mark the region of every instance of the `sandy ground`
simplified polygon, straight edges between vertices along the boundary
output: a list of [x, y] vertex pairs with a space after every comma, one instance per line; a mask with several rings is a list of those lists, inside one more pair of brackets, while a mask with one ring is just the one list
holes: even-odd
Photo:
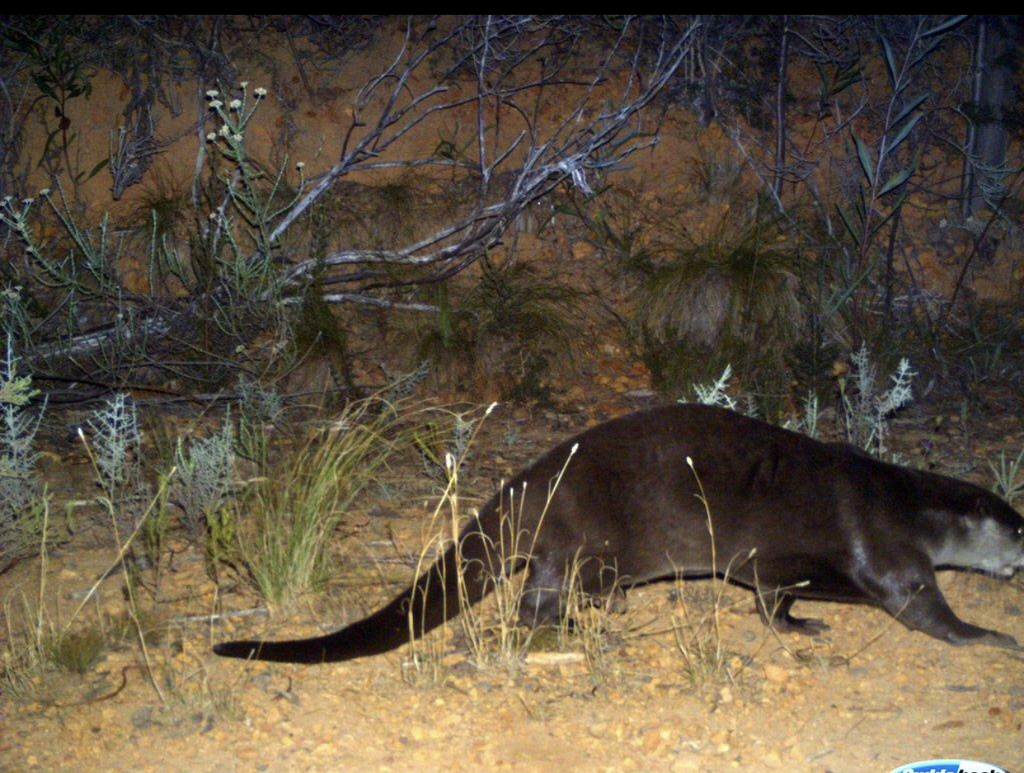
[[[430, 499], [410, 494], [366, 504], [351, 535], [339, 548], [342, 566], [330, 593], [288, 612], [233, 614], [260, 607], [258, 597], [228, 577], [214, 586], [199, 555], [187, 548], [178, 554], [161, 579], [159, 601], [142, 599], [163, 634], [152, 636], [145, 657], [130, 635], [111, 643], [102, 659], [82, 676], [52, 672], [19, 695], [4, 692], [0, 706], [0, 763], [10, 771], [416, 771], [420, 770], [669, 771], [781, 770], [843, 773], [890, 770], [902, 762], [945, 757], [988, 761], [1013, 771], [1024, 767], [1024, 656], [986, 647], [953, 648], [904, 628], [879, 610], [851, 605], [800, 602], [795, 614], [824, 618], [832, 628], [819, 640], [764, 630], [748, 590], [705, 582], [658, 584], [630, 591], [626, 613], [598, 613], [602, 635], [541, 643], [521, 662], [480, 666], [471, 655], [457, 620], [443, 635], [431, 637], [418, 670], [406, 650], [345, 664], [305, 667], [242, 663], [212, 657], [209, 643], [240, 635], [301, 636], [358, 618], [385, 599], [408, 575], [407, 567], [351, 558], [357, 551], [387, 553], [381, 545], [412, 544]], [[953, 607], [964, 619], [1024, 638], [1024, 583], [949, 572], [940, 578]], [[111, 550], [74, 542], [52, 553], [47, 563], [47, 595], [66, 616], [110, 562]], [[500, 476], [574, 430], [565, 421], [542, 415], [517, 421], [522, 434], [514, 455], [495, 452], [499, 426], [479, 439], [478, 465]], [[26, 560], [1, 578], [7, 616], [15, 630], [38, 591], [39, 562]], [[108, 620], [108, 637], [125, 608], [122, 579], [116, 575], [102, 583], [94, 613]], [[48, 467], [60, 498], [87, 478], [86, 466], [69, 461]], [[1005, 444], [1020, 422], [1010, 418], [988, 425], [996, 445]], [[904, 427], [899, 436], [909, 449], [917, 442], [914, 427]], [[488, 474], [480, 474], [471, 495], [486, 496]], [[721, 634], [709, 633], [717, 597]], [[951, 450], [960, 440], [955, 436], [942, 439]]]

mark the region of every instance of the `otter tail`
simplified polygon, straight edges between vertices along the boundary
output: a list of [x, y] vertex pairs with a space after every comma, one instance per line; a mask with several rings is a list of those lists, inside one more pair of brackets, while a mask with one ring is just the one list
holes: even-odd
[[[483, 533], [479, 520], [475, 520], [459, 537], [460, 549], [458, 556], [454, 545], [425, 573], [418, 577], [414, 584], [377, 612], [334, 633], [312, 638], [277, 642], [235, 641], [215, 645], [214, 652], [219, 656], [290, 663], [322, 663], [343, 661], [387, 652], [423, 635], [460, 613], [466, 605], [476, 604], [494, 584], [488, 581], [490, 562], [489, 538]], [[459, 588], [460, 564], [462, 568], [462, 589]]]

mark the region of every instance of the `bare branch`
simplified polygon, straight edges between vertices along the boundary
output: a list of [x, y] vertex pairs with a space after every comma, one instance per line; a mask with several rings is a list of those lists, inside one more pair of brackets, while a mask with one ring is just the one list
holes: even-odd
[[[657, 143], [657, 121], [644, 122], [644, 111], [685, 61], [698, 21], [680, 31], [677, 19], [646, 17], [618, 19], [614, 28], [602, 17], [543, 17], [493, 15], [424, 21], [411, 18], [386, 66], [356, 92], [335, 164], [317, 178], [300, 180], [294, 200], [282, 204], [272, 195], [282, 190], [283, 172], [266, 174], [245, 156], [244, 127], [256, 108], [240, 110], [238, 124], [215, 90], [199, 101], [205, 114], [212, 108], [225, 124], [197, 153], [196, 172], [208, 169], [206, 149], [217, 148], [215, 161], [227, 160], [230, 170], [201, 195], [198, 180], [192, 191], [195, 208], [205, 207], [199, 243], [184, 260], [153, 247], [152, 253], [171, 267], [165, 270], [185, 285], [186, 295], [174, 301], [124, 293], [115, 274], [101, 290], [117, 294], [109, 308], [131, 307], [131, 319], [42, 344], [22, 354], [27, 362], [41, 363], [58, 357], [99, 361], [116, 356], [150, 364], [153, 350], [187, 344], [198, 329], [217, 338], [211, 354], [230, 352], [273, 321], [272, 316], [295, 304], [315, 278], [324, 301], [435, 313], [436, 307], [395, 296], [397, 288], [438, 282], [460, 273], [497, 245], [524, 210], [567, 183], [589, 194], [596, 178], [621, 168], [628, 157]], [[384, 169], [444, 169], [456, 187], [473, 193], [429, 233], [381, 250], [342, 245], [326, 256], [290, 262], [279, 255], [294, 226], [344, 178]], [[451, 151], [408, 155], [398, 142], [442, 121], [454, 126]], [[99, 248], [95, 265], [108, 267]], [[257, 88], [250, 104], [267, 92]], [[271, 195], [260, 198], [264, 182]]]

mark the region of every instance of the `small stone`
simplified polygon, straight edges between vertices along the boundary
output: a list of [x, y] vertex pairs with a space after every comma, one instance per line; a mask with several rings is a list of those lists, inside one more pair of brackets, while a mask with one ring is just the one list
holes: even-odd
[[777, 684], [782, 684], [788, 681], [790, 674], [788, 670], [773, 664], [764, 664], [764, 670], [765, 678], [770, 682]]

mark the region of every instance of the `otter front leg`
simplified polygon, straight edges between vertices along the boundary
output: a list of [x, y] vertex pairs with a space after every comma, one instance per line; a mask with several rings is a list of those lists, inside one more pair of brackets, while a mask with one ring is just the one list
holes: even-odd
[[956, 616], [934, 581], [920, 583], [906, 594], [898, 594], [883, 601], [883, 607], [909, 628], [917, 630], [954, 645], [980, 644], [1014, 650], [1024, 650], [1014, 637], [965, 622]]

